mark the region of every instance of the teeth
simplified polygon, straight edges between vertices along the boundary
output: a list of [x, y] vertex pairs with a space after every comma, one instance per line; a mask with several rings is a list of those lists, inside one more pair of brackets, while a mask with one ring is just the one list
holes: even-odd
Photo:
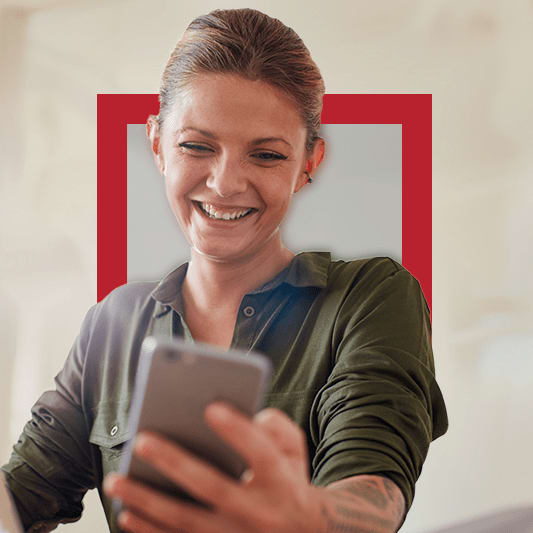
[[253, 208], [244, 209], [231, 213], [227, 212], [217, 211], [213, 205], [206, 203], [201, 203], [200, 205], [203, 211], [207, 213], [211, 218], [225, 220], [233, 220], [241, 218], [251, 212]]

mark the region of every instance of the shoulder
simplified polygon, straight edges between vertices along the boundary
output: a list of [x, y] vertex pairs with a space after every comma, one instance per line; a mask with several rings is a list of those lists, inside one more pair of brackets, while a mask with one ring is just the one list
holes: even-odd
[[385, 278], [399, 271], [405, 271], [405, 269], [401, 264], [389, 257], [372, 257], [368, 258], [362, 258], [350, 260], [337, 260], [331, 262], [330, 274], [335, 275], [356, 275], [361, 278], [364, 277]]
[[367, 323], [367, 318], [373, 318], [369, 323], [387, 324], [409, 322], [418, 324], [421, 329], [429, 329], [429, 308], [419, 283], [400, 263], [389, 257], [374, 257], [347, 261], [332, 261], [328, 275], [327, 298], [335, 303], [338, 311], [336, 323], [346, 325], [353, 322]]
[[97, 305], [103, 311], [114, 313], [120, 313], [124, 311], [129, 311], [138, 309], [149, 305], [153, 306], [155, 302], [152, 293], [158, 285], [157, 281], [151, 282], [130, 282], [116, 288], [112, 291]]
[[404, 286], [416, 291], [421, 290], [418, 281], [400, 263], [389, 257], [372, 257], [347, 261], [343, 260], [332, 261], [330, 267], [328, 275], [328, 288], [336, 290], [340, 290], [343, 286], [346, 292], [351, 292], [356, 290], [359, 295], [366, 292], [370, 293], [383, 286]]
[[125, 334], [129, 331], [137, 329], [139, 325], [147, 323], [154, 312], [158, 302], [151, 296], [159, 282], [130, 282], [114, 289], [102, 300], [96, 304], [89, 310], [82, 326], [82, 333], [86, 338], [88, 342], [93, 341], [100, 345], [103, 339], [109, 338], [110, 335]]

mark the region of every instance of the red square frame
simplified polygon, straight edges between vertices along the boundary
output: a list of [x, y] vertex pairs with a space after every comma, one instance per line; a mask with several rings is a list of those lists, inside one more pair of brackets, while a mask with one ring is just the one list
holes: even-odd
[[[402, 264], [418, 279], [430, 308], [432, 299], [432, 94], [326, 94], [321, 119], [323, 124], [402, 124]], [[157, 114], [159, 109], [158, 94], [97, 94], [97, 301], [101, 300], [113, 289], [127, 282], [127, 124], [144, 124], [150, 114]]]

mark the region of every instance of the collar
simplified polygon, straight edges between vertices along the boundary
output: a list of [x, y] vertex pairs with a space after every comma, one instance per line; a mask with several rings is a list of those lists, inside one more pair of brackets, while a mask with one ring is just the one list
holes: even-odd
[[[253, 290], [248, 294], [258, 294], [272, 290], [284, 283], [300, 288], [307, 287], [315, 287], [322, 288], [326, 287], [331, 256], [330, 252], [303, 252], [296, 255], [288, 266], [266, 283]], [[150, 295], [157, 301], [163, 304], [169, 305], [181, 299], [181, 287], [187, 271], [189, 263], [184, 263], [164, 277]]]

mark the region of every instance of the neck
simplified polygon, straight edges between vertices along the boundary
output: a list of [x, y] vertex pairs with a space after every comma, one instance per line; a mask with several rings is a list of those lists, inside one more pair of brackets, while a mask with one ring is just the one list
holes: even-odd
[[252, 256], [235, 261], [221, 262], [200, 254], [193, 249], [191, 253], [191, 258], [182, 288], [185, 301], [194, 302], [195, 307], [206, 310], [235, 308], [239, 305], [244, 295], [271, 279], [291, 262], [294, 254], [289, 250], [278, 240], [273, 240], [272, 244]]

